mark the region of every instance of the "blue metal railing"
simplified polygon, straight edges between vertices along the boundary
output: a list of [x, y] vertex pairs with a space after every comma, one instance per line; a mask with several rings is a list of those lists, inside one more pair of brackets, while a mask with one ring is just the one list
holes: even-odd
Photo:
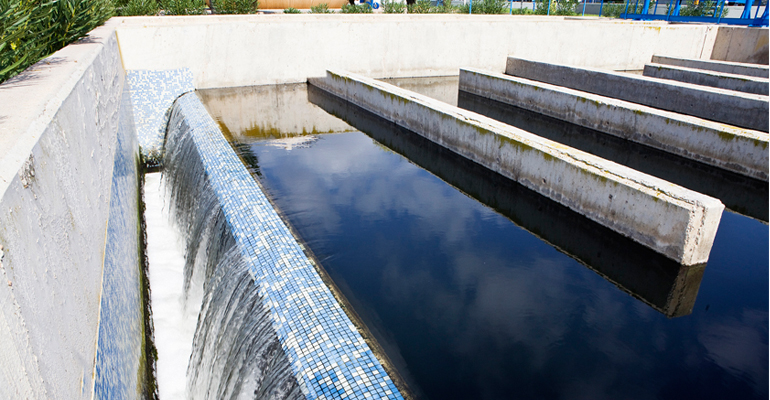
[[[714, 2], [709, 2], [694, 0], [670, 0], [667, 4], [667, 11], [665, 15], [657, 14], [657, 1], [651, 14], [649, 10], [650, 0], [644, 0], [644, 5], [640, 11], [638, 7], [639, 0], [635, 0], [632, 12], [628, 12], [631, 0], [626, 0], [625, 12], [621, 14], [621, 18], [639, 20], [662, 20], [678, 22], [695, 22], [753, 26], [768, 26], [768, 0], [757, 0], [755, 7], [754, 0], [745, 0], [745, 5], [741, 16], [737, 18], [731, 18], [724, 16], [724, 9], [726, 0], [718, 0]], [[700, 8], [697, 13], [703, 15], [689, 15], [696, 7]], [[753, 17], [751, 12], [755, 9]], [[705, 9], [703, 5], [709, 5]], [[683, 10], [689, 11], [685, 14]], [[762, 15], [759, 14], [762, 9]]]

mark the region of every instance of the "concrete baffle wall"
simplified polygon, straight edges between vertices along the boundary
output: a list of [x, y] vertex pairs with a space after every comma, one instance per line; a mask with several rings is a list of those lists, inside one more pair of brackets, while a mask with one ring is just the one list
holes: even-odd
[[625, 101], [507, 75], [472, 69], [461, 69], [459, 83], [460, 90], [508, 104], [602, 132], [710, 165], [757, 179], [767, 181], [770, 162], [768, 155], [768, 135], [762, 132], [739, 128], [686, 115], [661, 110]]
[[650, 77], [674, 80], [680, 82], [689, 83], [698, 85], [762, 95], [768, 96], [768, 78], [749, 77], [742, 75], [731, 74], [662, 64], [651, 63], [645, 65], [643, 75]]
[[562, 204], [580, 214], [684, 265], [700, 264], [707, 261], [724, 207], [720, 201], [584, 152], [562, 145], [469, 111], [372, 79], [344, 72], [329, 71], [326, 77], [309, 79], [310, 83], [388, 120], [413, 131], [442, 146], [522, 184], [532, 190]]
[[763, 78], [767, 79], [769, 77], [770, 67], [766, 65], [743, 63], [712, 60], [704, 60], [692, 59], [654, 55], [652, 58], [652, 63], [662, 64], [697, 69], [719, 72], [730, 74], [741, 75]]
[[746, 128], [768, 132], [768, 113], [770, 109], [767, 96], [744, 93], [643, 76], [620, 73], [611, 71], [538, 61], [516, 57], [508, 57], [506, 74], [636, 103], [660, 109], [689, 115]]
[[[113, 27], [109, 24], [90, 33], [88, 37], [57, 52], [0, 86], [0, 269], [0, 394], [0, 398], [49, 398], [53, 399], [136, 398], [142, 391], [139, 375], [144, 330], [135, 321], [143, 311], [136, 302], [139, 297], [138, 197], [136, 184], [138, 159], [134, 133], [121, 109], [125, 76]], [[108, 316], [100, 313], [107, 308], [115, 312]], [[115, 303], [113, 307], [104, 307], [105, 302]], [[98, 386], [107, 387], [107, 392], [97, 390]]]

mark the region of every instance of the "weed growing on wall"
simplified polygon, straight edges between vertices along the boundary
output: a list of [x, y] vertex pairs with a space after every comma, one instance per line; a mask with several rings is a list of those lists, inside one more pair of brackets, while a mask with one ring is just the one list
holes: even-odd
[[217, 14], [252, 14], [257, 12], [259, 2], [256, 0], [212, 0], [212, 4], [213, 12]]
[[288, 8], [283, 10], [283, 13], [286, 14], [301, 14], [301, 11], [295, 8], [291, 7]]
[[328, 5], [327, 3], [320, 3], [320, 4], [313, 6], [311, 6], [311, 13], [322, 14], [327, 13], [331, 13], [333, 12], [329, 10]]
[[56, 1], [34, 0], [0, 0], [0, 83], [16, 75], [39, 60], [82, 37], [112, 16], [114, 10], [110, 0], [60, 0]]

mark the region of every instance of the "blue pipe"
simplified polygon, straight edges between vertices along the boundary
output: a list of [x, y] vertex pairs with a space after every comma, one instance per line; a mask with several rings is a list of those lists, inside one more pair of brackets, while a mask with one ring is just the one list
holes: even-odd
[[718, 14], [717, 24], [719, 24], [722, 18], [723, 14], [724, 7], [725, 3], [725, 0], [720, 0], [718, 4], [719, 7], [720, 5], [719, 16]]
[[751, 17], [751, 8], [753, 5], [753, 0], [746, 0], [746, 3], [743, 11], [741, 15], [742, 20], [743, 19], [747, 19]]
[[600, 11], [599, 15], [601, 18], [602, 14], [603, 6], [603, 1], [605, 0], [601, 0], [600, 7]]
[[549, 0], [547, 13], [548, 17], [550, 15], [551, 1], [553, 0]]
[[628, 12], [628, 8], [630, 1], [631, 0], [627, 0], [626, 5], [624, 16], [624, 19], [628, 18], [627, 17]]

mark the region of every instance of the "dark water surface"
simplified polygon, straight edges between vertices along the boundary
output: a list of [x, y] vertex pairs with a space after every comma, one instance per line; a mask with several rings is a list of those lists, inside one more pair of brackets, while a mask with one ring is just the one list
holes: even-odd
[[[294, 112], [307, 116], [303, 109], [323, 109], [340, 117], [358, 131], [302, 137], [304, 128], [278, 135], [294, 138], [280, 140], [230, 133], [238, 141], [234, 144], [274, 201], [366, 322], [418, 398], [433, 399], [657, 399], [747, 399], [768, 397], [768, 226], [752, 218], [725, 211], [708, 265], [684, 269], [540, 196], [389, 123], [312, 88], [307, 95], [312, 103], [292, 104]], [[339, 119], [312, 122], [316, 132], [346, 130], [328, 128]], [[279, 103], [274, 94], [248, 101]], [[306, 89], [303, 84], [290, 90], [295, 98]], [[215, 102], [219, 94], [210, 96], [207, 105]], [[248, 115], [253, 119], [272, 117]]]

